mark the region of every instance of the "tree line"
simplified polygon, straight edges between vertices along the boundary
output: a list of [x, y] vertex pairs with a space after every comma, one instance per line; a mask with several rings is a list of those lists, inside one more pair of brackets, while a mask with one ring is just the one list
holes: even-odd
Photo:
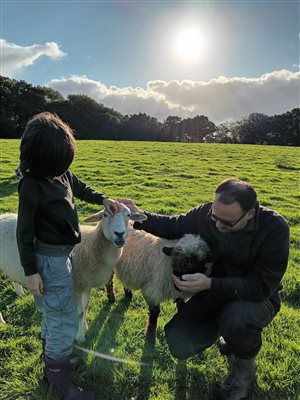
[[125, 115], [111, 108], [106, 107], [85, 95], [69, 95], [66, 99], [57, 91], [45, 86], [34, 86], [22, 80], [14, 80], [0, 75], [1, 87], [1, 115], [0, 138], [20, 138], [29, 118], [38, 112], [49, 111], [58, 115], [71, 126], [75, 133], [77, 139], [97, 139], [151, 141], [206, 142], [280, 145], [299, 146], [299, 133], [300, 109], [296, 108], [279, 115], [269, 116], [262, 113], [253, 113], [239, 121], [227, 122], [217, 125], [204, 115], [197, 115], [192, 118], [183, 118], [170, 115], [161, 123], [155, 118], [144, 113]]

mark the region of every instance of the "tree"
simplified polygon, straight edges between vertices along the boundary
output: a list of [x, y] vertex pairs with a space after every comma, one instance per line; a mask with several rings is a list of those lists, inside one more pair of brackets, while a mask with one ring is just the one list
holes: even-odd
[[20, 137], [27, 123], [29, 118], [35, 114], [44, 110], [44, 104], [45, 106], [42, 90], [31, 85], [23, 81], [10, 80], [9, 78], [1, 77], [1, 137]]
[[193, 118], [184, 119], [181, 123], [182, 127], [183, 134], [183, 138], [187, 141], [196, 142], [203, 142], [206, 136], [213, 133], [216, 129], [216, 125], [212, 122], [206, 116], [202, 115], [198, 115]]
[[149, 116], [143, 112], [138, 114], [134, 114], [126, 117], [123, 121], [121, 127], [121, 138], [124, 140], [134, 140], [151, 141], [158, 140], [160, 137], [161, 129], [161, 125], [156, 118]]
[[206, 135], [204, 139], [205, 139], [206, 142], [227, 143], [238, 143], [239, 141], [237, 128], [237, 124], [233, 122], [225, 122], [217, 126], [215, 131], [211, 133]]
[[240, 121], [239, 126], [239, 133], [240, 143], [247, 144], [262, 144], [265, 142], [267, 133], [272, 131], [271, 118], [265, 114], [257, 113], [253, 113], [248, 116], [248, 118], [244, 118]]
[[162, 140], [171, 141], [181, 141], [182, 133], [182, 125], [181, 127], [182, 118], [177, 116], [168, 116], [164, 122], [162, 128], [163, 133]]
[[76, 134], [77, 138], [84, 139], [107, 139], [116, 138], [116, 131], [122, 119], [122, 115], [112, 109], [108, 108], [85, 95], [69, 95], [67, 100], [52, 103], [51, 108], [52, 112], [56, 112], [61, 118], [69, 124]]
[[52, 90], [51, 88], [39, 86], [36, 87], [23, 81], [12, 80], [6, 77], [0, 76], [1, 86], [1, 137], [13, 138], [20, 137], [29, 119], [36, 114], [47, 110], [47, 107], [52, 101], [64, 98], [57, 92]]
[[280, 115], [275, 115], [272, 119], [273, 122], [272, 125], [273, 128], [271, 133], [267, 133], [266, 144], [274, 144], [294, 146], [299, 146], [300, 144], [299, 130], [300, 120], [300, 108], [296, 108], [292, 110]]

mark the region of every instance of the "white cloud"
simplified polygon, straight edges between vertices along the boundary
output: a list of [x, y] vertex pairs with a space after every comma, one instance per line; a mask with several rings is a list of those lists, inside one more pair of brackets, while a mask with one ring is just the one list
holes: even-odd
[[43, 56], [47, 56], [53, 59], [60, 58], [66, 55], [65, 53], [61, 51], [57, 43], [53, 42], [48, 42], [42, 45], [35, 44], [30, 46], [21, 46], [11, 43], [10, 43], [3, 39], [0, 39], [1, 53], [1, 74], [13, 78], [16, 72], [22, 68], [27, 67], [33, 64], [39, 57]]
[[222, 76], [207, 82], [186, 80], [169, 82], [158, 80], [148, 82], [146, 89], [138, 87], [124, 87], [120, 88], [113, 86], [107, 87], [100, 82], [89, 79], [85, 76], [73, 76], [67, 79], [57, 79], [50, 82], [49, 86], [65, 95], [71, 94], [85, 94], [99, 102], [124, 114], [130, 114], [144, 112], [163, 121], [168, 115], [177, 115], [185, 118], [201, 114], [208, 116], [213, 122], [218, 123], [228, 120], [236, 120], [248, 115], [253, 112], [265, 113], [269, 115], [278, 114], [299, 106], [300, 72], [294, 72], [282, 70], [265, 74], [258, 78], [251, 78], [239, 77], [229, 78]]

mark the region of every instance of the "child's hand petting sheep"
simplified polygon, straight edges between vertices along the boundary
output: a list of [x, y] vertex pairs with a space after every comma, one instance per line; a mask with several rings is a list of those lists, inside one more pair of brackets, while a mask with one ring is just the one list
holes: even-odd
[[109, 198], [105, 198], [103, 201], [103, 205], [106, 211], [112, 216], [117, 213], [121, 211], [121, 207], [120, 202], [113, 200]]

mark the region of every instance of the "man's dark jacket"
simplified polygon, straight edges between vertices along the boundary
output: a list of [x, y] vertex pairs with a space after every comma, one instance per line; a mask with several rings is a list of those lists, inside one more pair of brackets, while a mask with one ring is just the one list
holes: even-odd
[[234, 299], [241, 299], [261, 302], [267, 299], [271, 300], [276, 308], [279, 309], [280, 303], [278, 292], [282, 287], [280, 282], [287, 268], [289, 249], [289, 226], [283, 217], [271, 210], [257, 205], [254, 218], [250, 220], [244, 229], [230, 233], [222, 233], [218, 231], [215, 224], [209, 216], [209, 211], [212, 205], [211, 201], [178, 216], [165, 216], [157, 214], [146, 213], [148, 219], [141, 223], [135, 223], [133, 228], [145, 230], [157, 236], [172, 239], [180, 238], [186, 233], [199, 235], [206, 240], [212, 252], [214, 264], [212, 276], [212, 284], [209, 295], [215, 298]]

